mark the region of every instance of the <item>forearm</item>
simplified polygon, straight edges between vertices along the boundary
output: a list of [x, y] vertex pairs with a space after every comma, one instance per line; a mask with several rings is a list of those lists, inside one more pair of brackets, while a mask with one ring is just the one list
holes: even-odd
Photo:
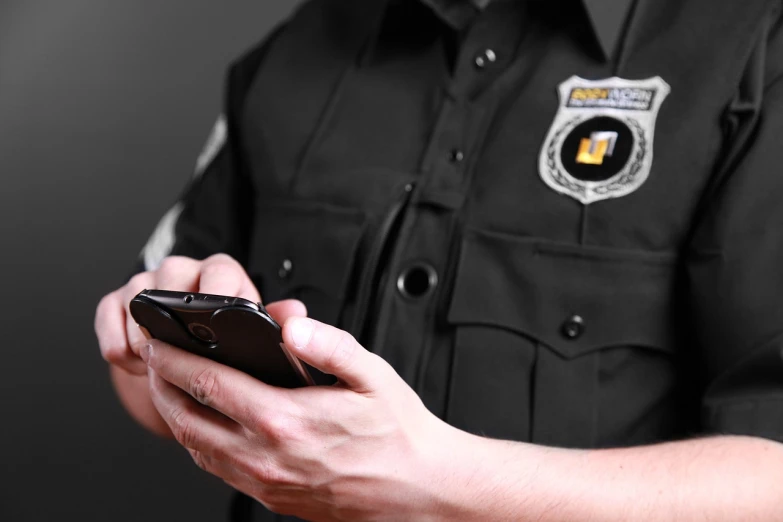
[[113, 384], [122, 404], [134, 419], [147, 429], [157, 435], [168, 438], [173, 438], [171, 431], [154, 406], [150, 397], [148, 376], [144, 375], [139, 376], [131, 374], [111, 364], [110, 371]]
[[572, 520], [589, 521], [661, 520], [760, 521], [780, 520], [783, 509], [783, 444], [747, 437], [718, 437], [633, 448], [588, 451], [547, 448], [526, 444], [492, 440], [461, 434], [463, 447], [472, 448], [460, 456], [465, 457], [448, 483], [450, 494], [445, 510], [450, 518], [466, 520], [529, 520], [538, 522]]

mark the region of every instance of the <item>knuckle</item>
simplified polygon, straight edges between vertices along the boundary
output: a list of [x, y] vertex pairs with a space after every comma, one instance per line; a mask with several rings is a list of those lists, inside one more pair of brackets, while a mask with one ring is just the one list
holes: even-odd
[[201, 268], [201, 276], [206, 278], [218, 276], [228, 273], [230, 274], [241, 273], [243, 270], [240, 264], [228, 255], [224, 254], [216, 254], [204, 261]]
[[239, 266], [239, 264], [234, 258], [227, 254], [223, 253], [218, 253], [212, 255], [205, 260], [204, 264], [209, 266], [214, 264], [219, 265], [226, 265]]
[[202, 266], [200, 271], [200, 275], [202, 279], [209, 279], [214, 277], [224, 272], [226, 268], [226, 264], [220, 264], [205, 262]]
[[116, 294], [111, 294], [104, 297], [99, 304], [96, 313], [94, 327], [102, 358], [112, 364], [117, 364], [122, 362], [130, 355], [122, 319], [120, 302]]
[[287, 416], [280, 413], [275, 413], [265, 418], [263, 426], [265, 434], [271, 439], [275, 441], [279, 441], [286, 440], [286, 436], [291, 430], [290, 422]]
[[341, 332], [337, 337], [327, 357], [327, 363], [328, 367], [338, 370], [342, 370], [347, 369], [351, 362], [357, 346], [357, 342], [353, 336], [346, 332]]
[[104, 360], [109, 363], [116, 366], [120, 365], [127, 360], [129, 353], [127, 346], [112, 342], [101, 347], [101, 353]]
[[206, 457], [200, 451], [194, 450], [188, 450], [196, 466], [203, 470], [208, 472], [209, 468]]
[[150, 282], [151, 276], [149, 272], [141, 272], [134, 275], [128, 282], [125, 287], [128, 294], [135, 294], [139, 291], [145, 289]]
[[95, 310], [94, 325], [95, 332], [99, 337], [107, 324], [113, 321], [120, 321], [122, 316], [122, 306], [118, 295], [114, 292], [103, 297], [99, 302]]
[[157, 270], [158, 274], [167, 274], [175, 272], [180, 268], [182, 263], [182, 259], [176, 256], [168, 256], [162, 260]]
[[[124, 349], [124, 353], [131, 357], [140, 358], [140, 354], [142, 349], [147, 343], [146, 337], [139, 339], [135, 339]], [[151, 360], [154, 352], [149, 355]]]
[[194, 374], [190, 382], [190, 395], [199, 402], [208, 406], [214, 403], [214, 400], [217, 395], [219, 378], [215, 370], [209, 369], [204, 369]]
[[176, 410], [172, 413], [170, 418], [171, 422], [171, 431], [177, 442], [184, 447], [192, 449], [196, 446], [197, 437], [191, 414], [187, 409], [183, 407]]
[[282, 486], [290, 485], [291, 481], [286, 479], [286, 477], [282, 470], [278, 467], [270, 460], [256, 461], [251, 467], [248, 474], [255, 480], [265, 486], [267, 486], [267, 491], [270, 487], [274, 488]]
[[219, 277], [228, 275], [234, 277], [244, 274], [244, 269], [236, 260], [225, 254], [216, 254], [203, 262], [201, 266], [201, 277]]
[[264, 506], [268, 510], [275, 514], [285, 516], [283, 505], [277, 500], [275, 492], [268, 488], [260, 487], [258, 490], [258, 496], [259, 500]]
[[115, 291], [102, 297], [97, 305], [95, 313], [95, 321], [94, 325], [97, 332], [99, 326], [102, 321], [106, 320], [106, 317], [110, 314], [112, 307], [116, 306], [118, 300]]

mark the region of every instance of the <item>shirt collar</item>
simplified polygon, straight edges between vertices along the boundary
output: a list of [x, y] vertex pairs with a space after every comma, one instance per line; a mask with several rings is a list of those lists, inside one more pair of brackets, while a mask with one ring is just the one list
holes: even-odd
[[424, 4], [428, 6], [446, 23], [456, 30], [463, 30], [470, 22], [489, 2], [489, 0], [421, 0]]
[[609, 61], [613, 59], [627, 23], [635, 0], [582, 0], [588, 18], [592, 26], [593, 32], [601, 48], [605, 60]]
[[[610, 61], [614, 57], [635, 0], [581, 0], [593, 33], [606, 61]], [[467, 26], [473, 18], [488, 4], [491, 0], [420, 0], [431, 7], [439, 17], [456, 29], [460, 30]], [[531, 0], [516, 0], [520, 1], [533, 1]]]

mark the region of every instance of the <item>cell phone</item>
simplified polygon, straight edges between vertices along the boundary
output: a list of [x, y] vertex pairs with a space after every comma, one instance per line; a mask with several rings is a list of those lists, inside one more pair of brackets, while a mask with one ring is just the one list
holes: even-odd
[[283, 342], [280, 325], [271, 317], [262, 305], [238, 297], [158, 290], [144, 290], [133, 298], [129, 305], [131, 315], [147, 336], [162, 341], [244, 372], [270, 385], [287, 388], [294, 388], [314, 384], [312, 377], [302, 362], [288, 351]]

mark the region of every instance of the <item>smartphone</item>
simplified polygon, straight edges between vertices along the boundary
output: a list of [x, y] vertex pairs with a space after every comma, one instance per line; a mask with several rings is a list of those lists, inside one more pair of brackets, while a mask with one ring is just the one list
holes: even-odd
[[302, 362], [288, 351], [283, 343], [280, 325], [272, 318], [261, 304], [236, 297], [206, 294], [156, 290], [144, 290], [135, 296], [129, 304], [131, 315], [146, 335], [244, 372], [270, 385], [287, 388], [294, 388], [314, 384], [312, 377]]

